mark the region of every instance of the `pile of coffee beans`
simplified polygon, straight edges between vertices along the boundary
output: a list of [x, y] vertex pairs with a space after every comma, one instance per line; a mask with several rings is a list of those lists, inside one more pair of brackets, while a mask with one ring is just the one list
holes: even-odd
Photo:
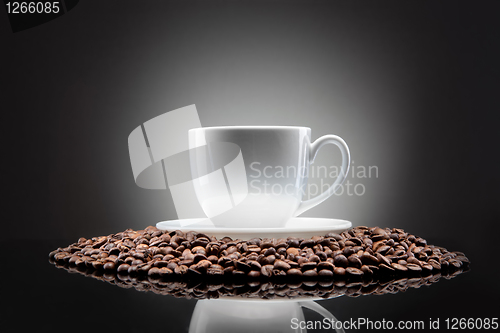
[[216, 281], [209, 279], [181, 280], [177, 281], [156, 276], [125, 274], [119, 274], [107, 271], [55, 262], [56, 267], [64, 269], [71, 273], [77, 273], [124, 288], [134, 288], [138, 291], [155, 293], [161, 295], [169, 295], [177, 298], [196, 299], [213, 299], [220, 298], [243, 299], [274, 299], [279, 300], [303, 298], [312, 299], [325, 299], [343, 296], [356, 297], [364, 295], [375, 295], [394, 294], [412, 288], [418, 288], [436, 283], [442, 278], [451, 279], [462, 273], [463, 269], [458, 269], [432, 273], [410, 277], [391, 276], [385, 275], [377, 279], [373, 277], [360, 279], [340, 278], [327, 280], [321, 279], [298, 280], [294, 278], [284, 277], [277, 280], [245, 279], [228, 278]]
[[234, 240], [228, 237], [217, 239], [202, 233], [160, 230], [151, 226], [141, 230], [134, 231], [130, 229], [114, 234], [89, 239], [81, 238], [75, 243], [63, 248], [59, 248], [49, 254], [49, 259], [58, 264], [126, 275], [141, 275], [153, 278], [169, 279], [226, 278], [244, 278], [266, 280], [284, 277], [302, 280], [368, 279], [374, 276], [385, 275], [416, 276], [467, 268], [469, 261], [463, 253], [449, 251], [444, 248], [427, 244], [426, 240], [396, 228], [356, 227], [339, 234], [331, 233], [306, 239], [290, 237], [280, 239], [256, 238], [248, 240]]

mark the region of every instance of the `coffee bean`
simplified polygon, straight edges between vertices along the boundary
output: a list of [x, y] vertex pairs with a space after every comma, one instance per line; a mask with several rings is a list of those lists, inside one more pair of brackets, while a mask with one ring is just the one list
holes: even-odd
[[325, 235], [325, 237], [330, 238], [332, 238], [338, 241], [343, 239], [342, 236], [338, 235], [340, 234], [334, 233], [327, 233], [329, 234]]
[[310, 239], [306, 239], [304, 240], [300, 243], [300, 247], [301, 249], [305, 247], [311, 247], [315, 245], [317, 243], [314, 240]]
[[434, 268], [432, 269], [440, 270], [441, 268], [441, 264], [437, 261], [433, 259], [429, 259], [431, 260], [428, 260], [428, 264], [429, 264]]
[[433, 269], [432, 265], [426, 263], [422, 263], [421, 267], [423, 268], [421, 269], [428, 271], [432, 271]]
[[364, 252], [360, 257], [362, 263], [366, 265], [377, 265], [379, 261], [376, 257], [367, 252]]
[[242, 261], [237, 261], [235, 264], [236, 269], [244, 272], [247, 273], [251, 270], [251, 266], [248, 264]]
[[256, 253], [260, 253], [261, 252], [261, 248], [256, 246], [248, 246], [246, 251], [243, 252], [248, 252], [252, 253], [252, 252]]
[[197, 263], [202, 260], [206, 260], [207, 259], [206, 255], [205, 255], [201, 253], [196, 253], [198, 254], [194, 255], [193, 259], [193, 263]]
[[391, 260], [384, 256], [379, 253], [377, 253], [376, 256], [377, 260], [378, 258], [379, 263], [384, 264], [387, 266], [390, 266], [392, 262]]
[[450, 261], [449, 259], [449, 262], [452, 266], [456, 268], [460, 268], [462, 265], [461, 261], [455, 259], [451, 259]]
[[373, 275], [374, 273], [370, 268], [369, 266], [365, 265], [364, 264], [361, 268], [362, 271], [364, 275]]
[[276, 260], [274, 263], [274, 269], [285, 271], [287, 271], [292, 268], [291, 267], [289, 264], [282, 260]]
[[383, 246], [379, 246], [376, 251], [378, 253], [382, 253], [382, 254], [389, 250], [390, 248], [391, 250], [391, 247], [387, 245], [381, 245]]
[[380, 264], [379, 265], [379, 266], [382, 270], [387, 271], [394, 271], [394, 268], [390, 266], [392, 265], [388, 265], [384, 263]]
[[113, 262], [106, 262], [103, 266], [104, 270], [110, 271], [115, 269], [115, 263]]
[[319, 271], [322, 270], [328, 270], [333, 271], [334, 267], [334, 265], [333, 264], [329, 262], [324, 261], [319, 263], [318, 262], [317, 268]]
[[246, 263], [250, 266], [251, 270], [255, 270], [260, 271], [262, 266], [258, 261], [252, 260]]
[[309, 261], [312, 262], [319, 263], [321, 261], [319, 257], [320, 256], [315, 255], [311, 255], [309, 258]]
[[266, 277], [269, 277], [273, 275], [274, 266], [272, 265], [263, 265], [261, 269], [261, 274]]
[[420, 265], [415, 264], [411, 263], [409, 263], [406, 265], [407, 269], [408, 269], [412, 271], [416, 271], [418, 272], [422, 270], [422, 267], [421, 269]]
[[181, 275], [185, 275], [187, 273], [188, 269], [188, 267], [184, 265], [176, 266], [174, 270], [175, 274]]
[[359, 276], [363, 275], [363, 271], [360, 269], [353, 267], [347, 267], [346, 269], [346, 273], [347, 273], [354, 276]]
[[103, 263], [102, 261], [96, 260], [92, 262], [92, 265], [94, 269], [98, 270], [103, 269], [104, 264]]
[[328, 269], [321, 269], [323, 270], [319, 270], [318, 275], [322, 277], [333, 277], [333, 271]]
[[119, 273], [128, 272], [128, 270], [130, 266], [131, 265], [129, 265], [125, 263], [123, 264], [122, 264], [118, 267], [117, 272]]
[[175, 270], [177, 267], [178, 266], [176, 262], [170, 261], [167, 265], [166, 267], [172, 270], [172, 271], [176, 271]]
[[351, 247], [345, 247], [343, 250], [343, 255], [346, 257], [348, 257], [355, 253], [354, 249]]
[[309, 278], [313, 278], [318, 276], [318, 274], [316, 270], [317, 269], [310, 269], [312, 270], [308, 270], [302, 273], [303, 276]]
[[348, 258], [348, 265], [352, 267], [361, 268], [362, 264], [362, 263], [358, 256], [354, 254]]
[[219, 276], [224, 274], [224, 270], [222, 266], [214, 264], [215, 265], [211, 265], [207, 270], [207, 274], [211, 276]]
[[340, 267], [344, 267], [344, 268], [348, 266], [348, 259], [343, 255], [339, 255], [334, 258], [334, 265]]
[[290, 276], [294, 277], [298, 277], [302, 276], [302, 272], [301, 270], [296, 268], [292, 268], [287, 271], [287, 275]]
[[248, 277], [252, 278], [256, 278], [260, 277], [260, 273], [261, 275], [260, 271], [257, 271], [253, 270], [249, 272], [248, 273]]
[[393, 268], [398, 271], [407, 271], [407, 268], [404, 266], [400, 264], [396, 263], [392, 263], [391, 266]]
[[153, 267], [148, 271], [148, 275], [151, 276], [159, 275], [160, 270], [161, 269], [157, 267]]

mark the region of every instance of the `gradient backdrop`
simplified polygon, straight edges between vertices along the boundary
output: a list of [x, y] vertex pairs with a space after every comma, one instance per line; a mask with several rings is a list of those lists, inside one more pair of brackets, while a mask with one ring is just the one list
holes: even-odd
[[[500, 212], [499, 140], [500, 11], [499, 1], [243, 1], [143, 1], [83, 1], [62, 17], [31, 29], [12, 34], [4, 10], [0, 9], [1, 98], [4, 168], [4, 229], [8, 239], [65, 239], [64, 245], [81, 237], [105, 235], [129, 228], [142, 228], [176, 216], [169, 192], [145, 190], [134, 185], [126, 138], [136, 126], [162, 113], [195, 103], [203, 125], [296, 125], [312, 127], [313, 140], [329, 132], [343, 137], [350, 146], [354, 165], [378, 166], [378, 178], [351, 179], [352, 183], [363, 183], [367, 192], [362, 196], [336, 196], [303, 215], [348, 219], [355, 225], [400, 227], [445, 247], [469, 253], [477, 273], [489, 269], [487, 256], [477, 250], [483, 247], [488, 254], [495, 250]], [[316, 160], [318, 165], [338, 164], [339, 154], [334, 146], [323, 149]]]

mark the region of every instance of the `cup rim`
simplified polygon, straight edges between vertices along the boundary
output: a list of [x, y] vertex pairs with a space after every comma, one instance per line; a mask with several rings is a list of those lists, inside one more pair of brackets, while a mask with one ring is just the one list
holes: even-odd
[[214, 130], [220, 130], [225, 129], [229, 130], [233, 129], [244, 130], [290, 130], [294, 129], [295, 130], [299, 129], [312, 130], [308, 127], [300, 126], [287, 126], [259, 125], [250, 125], [248, 126], [232, 125], [230, 126], [222, 126], [202, 127], [190, 129], [189, 128], [190, 133], [191, 131]]

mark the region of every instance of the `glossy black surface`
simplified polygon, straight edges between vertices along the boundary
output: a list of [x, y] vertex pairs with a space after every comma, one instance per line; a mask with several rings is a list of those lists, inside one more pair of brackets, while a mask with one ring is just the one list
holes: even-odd
[[[47, 254], [57, 247], [71, 243], [63, 240], [42, 241], [26, 240], [23, 247], [13, 242], [2, 242], [2, 253], [17, 253], [18, 259], [14, 260], [8, 256], [4, 259], [6, 264], [2, 274], [2, 295], [10, 301], [2, 317], [12, 323], [10, 327], [24, 330], [33, 327], [42, 332], [134, 331], [147, 332], [188, 332], [192, 314], [197, 300], [160, 295], [150, 292], [140, 292], [133, 288], [125, 289], [78, 273], [72, 274], [49, 263]], [[450, 317], [481, 318], [498, 316], [498, 310], [495, 304], [500, 294], [500, 288], [497, 282], [498, 268], [489, 268], [489, 259], [482, 254], [482, 248], [466, 253], [471, 261], [470, 270], [451, 279], [441, 278], [438, 282], [417, 289], [409, 288], [405, 291], [394, 294], [359, 296], [355, 298], [347, 296], [317, 301], [340, 321], [351, 320], [363, 317], [373, 321], [386, 319], [396, 322], [400, 320], [423, 320], [427, 324], [430, 318], [435, 319], [439, 318], [443, 328], [445, 319]], [[320, 316], [308, 309], [304, 310], [306, 320], [321, 320]]]
[[[440, 320], [443, 330], [445, 318], [499, 318], [500, 278], [498, 239], [500, 232], [499, 114], [498, 81], [500, 74], [500, 10], [498, 1], [277, 1], [235, 0], [137, 2], [139, 1], [82, 1], [62, 17], [13, 34], [4, 11], [0, 11], [0, 110], [2, 114], [2, 226], [0, 240], [0, 292], [3, 308], [0, 312], [1, 332], [187, 332], [196, 301], [123, 288], [59, 269], [48, 262], [48, 252], [86, 237], [106, 235], [130, 228], [139, 229], [176, 216], [169, 192], [145, 191], [134, 184], [126, 140], [131, 131], [142, 123], [165, 112], [196, 103], [203, 126], [230, 125], [292, 125], [312, 127], [314, 138], [327, 133], [339, 134], [349, 143], [356, 165], [379, 166], [379, 178], [366, 179], [367, 191], [363, 197], [338, 196], [311, 210], [310, 216], [344, 218], [358, 225], [402, 228], [450, 251], [462, 251], [471, 260], [470, 271], [429, 286], [381, 296], [342, 297], [318, 302], [340, 320], [367, 318], [371, 320]], [[305, 309], [306, 319], [321, 318]]]

